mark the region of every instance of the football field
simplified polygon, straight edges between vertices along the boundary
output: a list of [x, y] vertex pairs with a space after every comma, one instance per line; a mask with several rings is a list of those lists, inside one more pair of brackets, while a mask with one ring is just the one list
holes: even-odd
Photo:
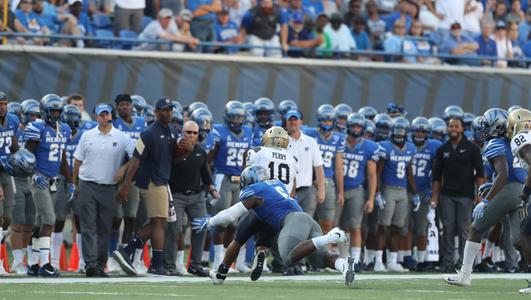
[[449, 286], [442, 282], [440, 274], [410, 274], [400, 275], [359, 274], [352, 287], [345, 287], [339, 275], [334, 274], [324, 275], [319, 274], [293, 277], [265, 276], [256, 282], [251, 282], [247, 277], [237, 276], [229, 277], [223, 286], [214, 286], [209, 279], [190, 277], [142, 277], [136, 278], [118, 277], [89, 279], [82, 277], [67, 275], [57, 279], [48, 279], [21, 277], [0, 278], [0, 299], [80, 299], [239, 299], [397, 299], [401, 300], [420, 299], [473, 299], [488, 300], [523, 299], [531, 296], [518, 294], [519, 289], [526, 287], [525, 279], [529, 274], [494, 274], [490, 275], [480, 274], [476, 275], [472, 287], [464, 288]]

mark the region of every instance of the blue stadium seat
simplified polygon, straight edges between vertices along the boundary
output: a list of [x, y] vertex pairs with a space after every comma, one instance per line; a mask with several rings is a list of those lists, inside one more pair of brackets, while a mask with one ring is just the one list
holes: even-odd
[[110, 19], [107, 15], [99, 13], [93, 15], [93, 22], [96, 29], [112, 29], [112, 23]]
[[152, 17], [148, 16], [144, 16], [143, 18], [142, 29], [143, 31], [144, 29], [148, 24], [154, 20]]
[[[138, 38], [138, 34], [135, 32], [126, 30], [122, 30], [121, 32], [120, 30], [120, 38], [136, 39]], [[121, 45], [121, 49], [127, 50], [131, 50], [137, 43], [131, 42], [122, 42]]]
[[[95, 33], [96, 35], [96, 37], [99, 37], [110, 38], [115, 36], [111, 30], [101, 29], [96, 29]], [[96, 45], [103, 48], [112, 48], [113, 42], [111, 41], [96, 41]]]

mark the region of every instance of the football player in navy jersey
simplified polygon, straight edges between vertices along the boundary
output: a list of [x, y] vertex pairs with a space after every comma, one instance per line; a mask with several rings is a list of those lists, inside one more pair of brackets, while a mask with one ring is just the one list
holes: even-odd
[[514, 245], [520, 238], [520, 219], [518, 215], [520, 200], [519, 196], [522, 190], [528, 171], [522, 167], [511, 151], [510, 142], [506, 136], [508, 117], [507, 111], [497, 108], [493, 108], [486, 111], [483, 115], [482, 123], [486, 145], [484, 151], [484, 156], [490, 163], [496, 175], [489, 191], [474, 208], [472, 216], [474, 220], [471, 227], [471, 232], [465, 244], [463, 263], [457, 275], [445, 275], [444, 279], [448, 284], [462, 286], [470, 286], [472, 269], [476, 255], [481, 248], [481, 239], [484, 233], [507, 216], [509, 221], [511, 236], [511, 241]]
[[253, 129], [253, 140], [252, 147], [260, 146], [262, 137], [265, 131], [270, 128], [273, 124], [273, 115], [275, 110], [275, 106], [273, 102], [267, 98], [264, 97], [257, 99], [254, 103], [256, 110], [256, 116], [255, 120], [256, 124]]
[[[289, 266], [306, 257], [311, 264], [321, 268], [330, 267], [343, 272], [345, 285], [351, 285], [354, 279], [354, 261], [352, 256], [345, 260], [329, 253], [327, 247], [330, 244], [347, 241], [348, 239], [345, 233], [338, 228], [334, 228], [328, 234], [323, 235], [319, 225], [307, 214], [303, 212], [301, 207], [290, 197], [285, 185], [277, 179], [270, 180], [269, 172], [261, 166], [255, 165], [246, 168], [241, 175], [241, 184], [242, 190], [239, 196], [240, 201], [229, 208], [219, 212], [216, 216], [194, 219], [191, 227], [198, 232], [217, 226], [229, 224], [237, 220], [250, 210], [261, 220], [271, 227], [274, 231], [278, 232], [278, 247], [282, 260]], [[214, 284], [222, 284], [228, 275], [229, 265], [222, 263], [216, 271], [211, 273]]]
[[343, 172], [343, 154], [345, 147], [345, 139], [344, 134], [334, 131], [335, 124], [335, 112], [334, 107], [328, 104], [324, 104], [319, 107], [316, 115], [318, 123], [318, 128], [308, 128], [303, 132], [307, 135], [314, 138], [319, 146], [324, 163], [324, 173], [326, 182], [325, 201], [317, 205], [316, 213], [323, 232], [326, 233], [332, 229], [335, 217], [336, 206], [343, 206], [344, 199]]
[[[412, 132], [412, 141], [416, 148], [416, 152], [412, 161], [412, 170], [415, 181], [417, 192], [422, 198], [420, 202], [413, 209], [413, 229], [416, 237], [417, 249], [417, 271], [428, 271], [429, 269], [425, 261], [427, 245], [427, 235], [428, 221], [427, 217], [430, 207], [432, 168], [433, 162], [436, 156], [436, 151], [443, 144], [439, 141], [428, 138], [431, 130], [427, 117], [417, 117], [412, 122], [411, 130]], [[408, 239], [407, 250], [409, 251], [412, 249]]]
[[412, 201], [415, 206], [420, 202], [420, 198], [416, 193], [416, 188], [411, 166], [412, 159], [416, 151], [415, 146], [411, 143], [407, 141], [407, 136], [410, 126], [409, 121], [402, 117], [396, 117], [393, 121], [391, 131], [391, 136], [389, 141], [383, 141], [379, 143], [382, 153], [381, 158], [378, 163], [378, 174], [381, 179], [378, 183], [378, 192], [375, 199], [380, 211], [378, 217], [378, 224], [376, 260], [374, 268], [375, 271], [387, 271], [382, 261], [382, 257], [386, 239], [387, 229], [390, 228], [389, 237], [389, 247], [390, 253], [387, 257], [387, 267], [388, 271], [403, 272], [407, 271], [397, 261], [398, 240], [399, 240], [401, 228], [405, 225], [405, 221], [409, 207], [407, 189], [409, 183], [413, 194]]
[[34, 153], [36, 157], [36, 169], [35, 173], [30, 180], [30, 189], [36, 209], [37, 223], [41, 225], [37, 245], [33, 245], [34, 248], [38, 248], [40, 252], [40, 269], [38, 264], [30, 266], [29, 273], [46, 277], [55, 277], [59, 275], [58, 271], [49, 262], [49, 256], [51, 240], [50, 238], [54, 224], [56, 219], [52, 197], [54, 197], [57, 190], [57, 178], [60, 172], [66, 177], [67, 187], [68, 199], [72, 199], [75, 191], [75, 187], [72, 182], [72, 177], [69, 170], [65, 152], [65, 146], [71, 135], [71, 131], [68, 125], [60, 122], [60, 117], [63, 110], [63, 104], [60, 98], [54, 95], [41, 99], [41, 105], [44, 122], [30, 122], [25, 129], [25, 137], [26, 141], [25, 148]]
[[[244, 154], [251, 145], [252, 141], [252, 129], [243, 125], [245, 114], [242, 104], [238, 101], [230, 101], [225, 105], [224, 123], [214, 125], [213, 133], [215, 144], [214, 148], [209, 154], [209, 161], [213, 161], [216, 173], [215, 178], [216, 189], [220, 191], [221, 199], [213, 205], [214, 211], [218, 212], [229, 207], [237, 202], [240, 189], [239, 184], [240, 175], [244, 162]], [[236, 224], [228, 224], [227, 228], [223, 227], [217, 227], [214, 236], [214, 242], [215, 258], [213, 268], [217, 268], [224, 256], [224, 240], [227, 246], [233, 239]]]
[[[377, 180], [376, 167], [376, 163], [379, 158], [379, 148], [376, 143], [368, 139], [364, 138], [365, 125], [367, 120], [359, 113], [353, 113], [349, 115], [346, 124], [346, 128], [347, 136], [345, 146], [345, 151], [343, 155], [344, 173], [345, 202], [343, 207], [338, 206], [336, 213], [336, 225], [350, 233], [350, 255], [353, 257], [356, 264], [356, 272], [360, 272], [361, 268], [359, 263], [361, 251], [362, 240], [361, 227], [364, 214], [369, 214], [373, 212]], [[368, 182], [368, 193], [364, 193], [363, 183]]]

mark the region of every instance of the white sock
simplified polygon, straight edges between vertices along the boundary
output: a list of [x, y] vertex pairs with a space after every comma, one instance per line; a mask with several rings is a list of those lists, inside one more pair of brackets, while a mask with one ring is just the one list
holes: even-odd
[[28, 265], [31, 266], [39, 263], [39, 258], [40, 254], [39, 247], [39, 239], [35, 238], [32, 238], [32, 243], [31, 250], [32, 251], [28, 252]]
[[339, 252], [339, 256], [343, 258], [345, 258], [350, 255], [349, 254], [350, 243], [348, 242], [344, 243], [338, 243], [337, 245]]
[[403, 252], [403, 256], [405, 257], [412, 256], [412, 251], [410, 250], [404, 250]]
[[492, 256], [493, 246], [494, 248], [494, 243], [491, 242], [487, 239], [485, 243], [485, 246], [484, 251], [482, 257], [484, 259]]
[[49, 259], [51, 241], [51, 237], [40, 237], [39, 240], [39, 244], [40, 256], [39, 254], [40, 262], [41, 266], [42, 266], [50, 262]]
[[208, 262], [210, 259], [210, 252], [208, 251], [203, 251], [202, 257], [202, 261], [204, 261]]
[[175, 261], [176, 265], [177, 266], [184, 266], [184, 250], [178, 250], [177, 252], [176, 263]]
[[81, 269], [85, 267], [85, 266], [82, 249], [82, 236], [80, 233], [76, 233], [76, 236], [75, 236], [78, 252], [79, 258], [79, 262], [78, 266], [80, 270]]
[[237, 263], [238, 265], [245, 264], [246, 260], [246, 244], [244, 244], [240, 249], [237, 258]]
[[387, 264], [389, 265], [393, 264], [397, 264], [397, 260], [398, 254], [397, 252], [389, 252], [389, 256], [387, 258]]
[[350, 249], [351, 255], [354, 259], [355, 263], [359, 263], [360, 259], [361, 251], [361, 247], [351, 247]]
[[335, 262], [335, 269], [338, 271], [342, 272], [344, 270], [347, 263], [347, 261], [345, 259], [341, 258], [337, 258]]
[[417, 251], [417, 257], [418, 263], [422, 263], [425, 262], [426, 252], [426, 250], [421, 250]]
[[465, 275], [465, 276], [469, 276], [472, 272], [473, 264], [477, 253], [481, 248], [481, 243], [474, 242], [470, 241], [466, 241], [464, 250], [463, 259], [463, 263], [461, 269], [461, 273]]
[[405, 256], [404, 252], [406, 251], [400, 250], [397, 253], [397, 262], [403, 262], [404, 256]]
[[53, 266], [59, 266], [61, 250], [61, 248], [63, 241], [63, 232], [58, 232], [60, 233], [52, 233], [51, 236], [51, 262]]
[[215, 257], [215, 261], [221, 263], [223, 259], [224, 255], [224, 249], [223, 244], [216, 244], [214, 245]]
[[140, 263], [143, 259], [143, 251], [144, 249], [142, 248], [140, 249], [135, 249], [134, 259], [134, 263]]
[[317, 250], [318, 249], [326, 248], [327, 245], [335, 242], [336, 238], [337, 235], [331, 236], [333, 235], [325, 235], [317, 237], [311, 239], [311, 240]]
[[369, 264], [373, 262], [374, 260], [375, 255], [375, 251], [371, 249], [366, 249], [364, 256], [364, 264], [368, 265]]
[[383, 263], [383, 250], [376, 250], [375, 253], [375, 262], [378, 263]]
[[24, 248], [20, 248], [22, 249], [15, 249], [12, 251], [13, 257], [13, 264], [14, 266], [19, 264], [23, 264], [23, 262], [25, 254]]

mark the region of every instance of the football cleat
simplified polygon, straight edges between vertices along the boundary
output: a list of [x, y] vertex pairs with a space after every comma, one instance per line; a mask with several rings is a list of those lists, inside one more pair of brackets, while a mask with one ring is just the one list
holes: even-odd
[[264, 266], [266, 266], [266, 259], [267, 255], [265, 250], [261, 250], [256, 253], [256, 254], [254, 258], [253, 263], [251, 270], [251, 275], [250, 277], [252, 281], [255, 281], [259, 279], [264, 269]]
[[471, 280], [470, 275], [467, 276], [462, 273], [459, 271], [457, 271], [457, 274], [453, 275], [448, 275], [448, 274], [443, 276], [443, 280], [447, 283], [451, 285], [464, 286], [462, 287], [470, 286], [471, 284]]
[[387, 270], [391, 272], [396, 272], [400, 273], [409, 272], [409, 270], [403, 267], [401, 264], [397, 263], [391, 263], [387, 265]]
[[350, 286], [354, 280], [355, 278], [355, 261], [353, 257], [349, 256], [346, 260], [346, 265], [344, 268], [343, 273], [344, 281], [346, 286]]
[[385, 266], [382, 262], [378, 262], [374, 264], [374, 272], [387, 272], [387, 270]]
[[116, 273], [122, 271], [122, 270], [119, 264], [114, 258], [110, 257], [107, 262], [107, 268], [109, 273]]
[[40, 267], [38, 264], [33, 264], [35, 265], [28, 266], [27, 269], [27, 275], [30, 276], [38, 276], [38, 274]]
[[148, 269], [147, 268], [142, 260], [137, 261], [133, 262], [133, 267], [136, 271], [137, 275], [144, 275], [146, 274]]
[[187, 276], [191, 275], [187, 270], [183, 264], [180, 264], [176, 265], [176, 271], [179, 276]]
[[520, 289], [519, 292], [521, 294], [531, 294], [531, 281], [527, 280], [526, 280], [528, 284], [528, 287], [523, 289]]
[[237, 261], [236, 265], [236, 269], [240, 272], [243, 273], [247, 273], [251, 272], [251, 268], [248, 267], [245, 262], [239, 263]]
[[119, 246], [117, 250], [113, 251], [112, 256], [116, 262], [120, 265], [121, 269], [126, 273], [133, 276], [137, 275], [137, 272], [132, 265], [129, 255], [126, 252], [122, 246]]
[[199, 264], [190, 264], [190, 265], [187, 271], [190, 274], [195, 275], [199, 277], [209, 277], [209, 273]]
[[209, 274], [211, 279], [212, 279], [214, 285], [222, 285], [227, 277], [229, 272], [229, 267], [221, 263], [217, 271], [213, 269], [211, 269]]
[[344, 231], [339, 228], [340, 227], [335, 227], [326, 234], [333, 237], [333, 242], [331, 243], [344, 243], [348, 242], [348, 238]]
[[162, 266], [161, 266], [157, 268], [150, 266], [150, 267], [147, 272], [147, 275], [150, 276], [158, 277], [161, 276], [171, 276], [170, 272], [167, 270]]
[[59, 275], [59, 271], [53, 267], [50, 263], [48, 263], [39, 268], [38, 275], [44, 277], [58, 277]]

